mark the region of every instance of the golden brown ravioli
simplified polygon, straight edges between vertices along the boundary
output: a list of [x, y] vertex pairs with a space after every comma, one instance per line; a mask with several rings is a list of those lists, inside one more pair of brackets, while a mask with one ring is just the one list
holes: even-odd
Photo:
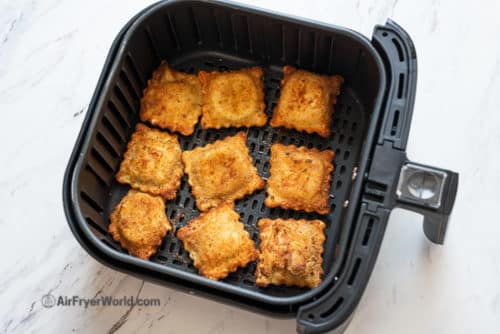
[[281, 92], [278, 104], [275, 108], [270, 124], [274, 127], [284, 127], [310, 133], [317, 133], [324, 138], [330, 136], [330, 125], [337, 97], [340, 93], [340, 88], [343, 81], [342, 77], [338, 75], [330, 76], [321, 75], [302, 70], [298, 70], [291, 66], [284, 66], [283, 70], [284, 74], [281, 84]]
[[183, 167], [181, 159], [181, 149], [177, 136], [156, 129], [152, 129], [142, 124], [137, 124], [136, 129], [127, 145], [127, 150], [124, 155], [119, 171], [116, 176], [117, 182], [129, 184], [132, 188], [155, 195], [159, 195], [166, 199], [172, 199], [176, 197], [176, 192], [180, 185], [180, 180], [183, 174]]
[[189, 253], [189, 255], [200, 274], [210, 279], [217, 280], [225, 277], [230, 273], [235, 271], [240, 267], [245, 267], [248, 263], [257, 259], [258, 254], [254, 244], [244, 226], [239, 220], [239, 215], [234, 210], [233, 203], [225, 203], [219, 206], [201, 214], [198, 218], [191, 220], [186, 226], [179, 229], [176, 236], [183, 242], [184, 247]]
[[256, 190], [264, 188], [264, 182], [253, 165], [246, 143], [247, 138], [245, 133], [240, 132], [235, 135], [202, 147], [198, 147], [190, 151], [184, 151], [181, 156], [185, 166], [185, 171], [199, 210], [204, 211], [225, 202], [232, 202], [252, 193]]
[[217, 128], [263, 126], [267, 121], [267, 117], [265, 113], [264, 92], [264, 88], [262, 80], [263, 73], [261, 67], [253, 67], [233, 71], [223, 72], [210, 72], [200, 71], [198, 75], [202, 86], [202, 92], [203, 96], [201, 124], [203, 129], [212, 128]]
[[201, 86], [199, 81], [197, 75], [180, 72], [174, 70], [169, 67], [166, 62], [162, 62], [160, 66], [153, 74], [152, 79], [148, 80], [148, 85], [141, 100], [141, 106], [140, 115], [141, 121], [166, 129], [177, 132], [183, 135], [191, 135], [194, 131], [195, 126], [201, 113]]
[[265, 218], [259, 220], [260, 252], [256, 272], [256, 285], [263, 287], [270, 285], [282, 285], [314, 288], [320, 284], [323, 273], [322, 264], [323, 245], [325, 240], [324, 232], [325, 224], [319, 220], [310, 220], [278, 219], [274, 220]]
[[320, 151], [316, 149], [309, 149], [303, 146], [299, 147], [292, 145], [286, 146], [278, 143], [271, 146], [270, 171], [270, 176], [267, 183], [267, 196], [265, 202], [266, 206], [273, 208], [280, 207], [285, 209], [302, 210], [308, 212], [316, 212], [320, 214], [326, 214], [330, 211], [328, 206], [331, 175], [334, 168], [332, 161], [336, 152], [330, 150]]
[[156, 251], [168, 231], [172, 230], [172, 226], [168, 220], [165, 211], [165, 205], [163, 199], [159, 197], [133, 190], [130, 190], [127, 194], [116, 207], [110, 216], [109, 232], [115, 241], [119, 242], [123, 248], [127, 249], [131, 255], [144, 259], [149, 259]]

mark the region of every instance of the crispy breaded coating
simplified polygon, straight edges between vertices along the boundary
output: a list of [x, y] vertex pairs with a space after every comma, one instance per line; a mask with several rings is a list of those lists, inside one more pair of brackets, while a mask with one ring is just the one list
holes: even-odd
[[244, 226], [239, 220], [239, 214], [235, 212], [233, 203], [225, 203], [219, 206], [201, 214], [198, 218], [191, 220], [186, 226], [179, 229], [176, 236], [183, 242], [184, 247], [188, 252], [200, 274], [210, 279], [217, 280], [225, 277], [230, 273], [235, 271], [240, 267], [245, 267], [248, 263], [257, 259], [258, 253], [254, 244]]
[[328, 206], [331, 175], [334, 168], [332, 161], [336, 153], [331, 150], [320, 151], [316, 149], [309, 149], [303, 146], [299, 147], [292, 145], [286, 146], [278, 143], [271, 146], [270, 171], [270, 176], [267, 183], [267, 195], [265, 203], [269, 208], [280, 207], [285, 209], [302, 210], [308, 212], [316, 212], [320, 214], [326, 214], [330, 211]]
[[269, 219], [265, 218], [259, 220], [260, 252], [256, 272], [256, 285], [263, 287], [270, 285], [282, 285], [314, 288], [320, 284], [323, 273], [322, 264], [323, 245], [325, 240], [324, 232], [325, 224], [319, 220]]
[[148, 86], [144, 91], [144, 95], [141, 101], [140, 117], [141, 121], [148, 122], [156, 126], [173, 131], [178, 132], [183, 135], [191, 135], [194, 131], [195, 126], [201, 113], [201, 86], [199, 81], [197, 75], [180, 72], [173, 70], [163, 61], [160, 66], [153, 74], [152, 78], [148, 82]]
[[134, 190], [130, 190], [127, 194], [116, 207], [110, 216], [109, 232], [115, 241], [119, 242], [123, 248], [127, 249], [131, 255], [144, 259], [149, 259], [156, 251], [168, 231], [172, 230], [172, 225], [168, 220], [165, 211], [165, 205], [162, 198]]
[[330, 125], [337, 97], [340, 93], [340, 88], [343, 81], [342, 77], [338, 75], [328, 76], [315, 74], [307, 71], [295, 69], [293, 66], [284, 66], [283, 70], [284, 76], [281, 82], [281, 94], [277, 105], [274, 110], [270, 125], [274, 127], [284, 127], [310, 133], [316, 133], [323, 137], [328, 137], [330, 134]]
[[245, 132], [240, 132], [235, 135], [202, 147], [198, 147], [190, 151], [184, 151], [181, 156], [185, 166], [185, 171], [199, 210], [204, 211], [225, 202], [232, 202], [252, 193], [256, 190], [264, 188], [264, 180], [258, 175], [257, 170], [253, 165], [246, 143], [247, 138]]
[[200, 71], [198, 75], [201, 83], [203, 98], [201, 124], [203, 129], [214, 128], [263, 126], [267, 121], [267, 117], [265, 113], [264, 92], [264, 87], [262, 79], [263, 73], [261, 67], [253, 67], [233, 71], [223, 72], [210, 72]]
[[166, 199], [172, 199], [176, 197], [176, 192], [180, 185], [180, 180], [183, 174], [183, 167], [181, 159], [181, 149], [177, 136], [166, 133], [156, 129], [152, 129], [142, 124], [137, 124], [136, 129], [127, 145], [127, 149], [119, 171], [116, 176], [117, 182], [129, 184], [132, 188], [155, 195], [159, 195]]

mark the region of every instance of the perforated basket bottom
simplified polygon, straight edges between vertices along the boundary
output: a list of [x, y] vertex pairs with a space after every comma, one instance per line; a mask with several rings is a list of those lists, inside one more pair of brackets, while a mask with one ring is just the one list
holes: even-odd
[[[327, 139], [317, 136], [280, 128], [276, 129], [267, 125], [260, 128], [243, 129], [247, 133], [249, 150], [260, 175], [267, 181], [269, 174], [270, 146], [275, 143], [302, 145], [319, 149], [333, 149], [336, 153], [330, 195], [330, 213], [325, 216], [289, 210], [267, 208], [264, 204], [265, 190], [259, 191], [236, 202], [235, 208], [253, 240], [259, 245], [257, 222], [260, 218], [267, 217], [275, 218], [320, 219], [326, 222], [323, 267], [326, 275], [332, 266], [342, 223], [343, 205], [350, 192], [351, 186], [352, 171], [358, 160], [365, 133], [366, 117], [363, 107], [347, 82], [344, 86], [335, 109], [332, 127], [332, 135]], [[206, 54], [200, 57], [193, 56], [169, 61], [170, 65], [178, 70], [194, 73], [200, 70], [221, 70], [236, 69], [257, 64], [248, 60], [219, 54], [207, 58]], [[168, 233], [157, 253], [151, 257], [151, 261], [198, 275], [182, 244], [172, 233]], [[186, 176], [184, 176], [176, 199], [166, 203], [168, 217], [177, 229], [199, 215]], [[305, 289], [290, 287], [274, 287], [260, 288], [255, 285], [254, 271], [256, 266], [255, 262], [222, 280], [228, 284], [278, 297], [289, 297], [301, 294]], [[178, 136], [183, 150], [190, 150], [194, 148], [234, 134], [242, 129], [202, 130], [199, 123], [193, 136]], [[264, 67], [264, 77], [267, 115], [271, 117], [273, 108], [277, 103], [280, 93], [281, 67]], [[104, 210], [105, 217], [109, 217], [110, 213], [130, 188], [113, 181], [111, 186], [108, 204]], [[118, 244], [108, 237], [106, 243], [119, 250], [126, 253]]]

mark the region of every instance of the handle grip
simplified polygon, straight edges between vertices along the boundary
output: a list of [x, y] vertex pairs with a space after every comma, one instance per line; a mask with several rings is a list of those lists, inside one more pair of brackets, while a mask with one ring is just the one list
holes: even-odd
[[456, 198], [458, 183], [458, 173], [451, 171], [412, 162], [406, 160], [401, 168], [398, 184], [396, 190], [396, 206], [422, 214], [424, 217], [424, 232], [428, 239], [437, 244], [443, 244], [445, 237], [449, 218]]

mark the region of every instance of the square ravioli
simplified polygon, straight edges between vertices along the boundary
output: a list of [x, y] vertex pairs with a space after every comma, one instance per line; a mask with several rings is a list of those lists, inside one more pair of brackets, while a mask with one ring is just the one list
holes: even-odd
[[109, 232], [115, 241], [119, 242], [123, 248], [128, 250], [131, 255], [144, 259], [149, 259], [156, 251], [168, 231], [172, 230], [172, 226], [167, 217], [165, 211], [165, 205], [162, 198], [133, 190], [130, 190], [127, 194], [116, 207], [110, 216]]
[[322, 262], [323, 245], [325, 240], [324, 232], [325, 224], [319, 220], [269, 219], [265, 218], [259, 220], [258, 224], [260, 236], [260, 252], [256, 272], [256, 285], [263, 287], [270, 285], [282, 285], [314, 288], [320, 284], [323, 275]]
[[279, 207], [286, 209], [301, 210], [308, 212], [316, 212], [320, 214], [328, 214], [329, 210], [329, 192], [330, 188], [331, 174], [334, 168], [332, 161], [336, 153], [331, 150], [320, 151], [314, 148], [310, 149], [303, 146], [299, 147], [292, 145], [286, 146], [278, 143], [271, 146], [270, 171], [270, 176], [267, 183], [267, 196], [264, 203], [270, 208]]
[[142, 124], [138, 124], [127, 146], [127, 150], [124, 155], [119, 171], [116, 176], [117, 181], [121, 183], [129, 184], [132, 188], [155, 195], [159, 195], [166, 199], [172, 199], [176, 197], [176, 192], [180, 185], [180, 181], [183, 174], [183, 167], [181, 159], [181, 149], [177, 136], [156, 129], [152, 129]]
[[265, 113], [264, 92], [264, 87], [262, 79], [263, 73], [261, 67], [253, 67], [233, 71], [223, 72], [210, 72], [200, 71], [198, 75], [202, 86], [202, 111], [201, 124], [203, 129], [214, 128], [264, 126], [267, 121], [267, 117]]
[[257, 170], [253, 165], [246, 143], [247, 138], [245, 133], [240, 132], [235, 135], [202, 147], [198, 147], [190, 151], [184, 151], [181, 156], [185, 166], [185, 171], [199, 210], [204, 211], [225, 202], [232, 202], [252, 193], [256, 190], [264, 188], [264, 180], [258, 175]]
[[334, 105], [336, 104], [337, 97], [340, 93], [340, 88], [343, 81], [342, 77], [338, 75], [330, 76], [321, 75], [302, 70], [298, 70], [291, 66], [284, 66], [284, 76], [281, 82], [281, 92], [278, 104], [275, 108], [270, 124], [274, 127], [284, 127], [310, 133], [316, 133], [323, 137], [328, 137], [330, 134], [330, 126], [332, 119]]
[[140, 119], [144, 122], [185, 135], [191, 135], [194, 131], [195, 126], [201, 114], [201, 86], [199, 81], [197, 75], [180, 72], [171, 69], [166, 62], [162, 62], [160, 66], [153, 74], [152, 79], [148, 80], [148, 85], [141, 100]]
[[226, 277], [230, 273], [235, 271], [240, 267], [245, 267], [248, 263], [257, 259], [258, 253], [253, 242], [250, 237], [248, 232], [244, 229], [244, 225], [240, 222], [238, 213], [234, 211], [233, 203], [225, 203], [219, 206], [201, 214], [198, 218], [191, 220], [186, 226], [179, 229], [176, 236], [183, 242], [184, 247], [188, 252], [200, 274], [210, 279], [217, 280]]

